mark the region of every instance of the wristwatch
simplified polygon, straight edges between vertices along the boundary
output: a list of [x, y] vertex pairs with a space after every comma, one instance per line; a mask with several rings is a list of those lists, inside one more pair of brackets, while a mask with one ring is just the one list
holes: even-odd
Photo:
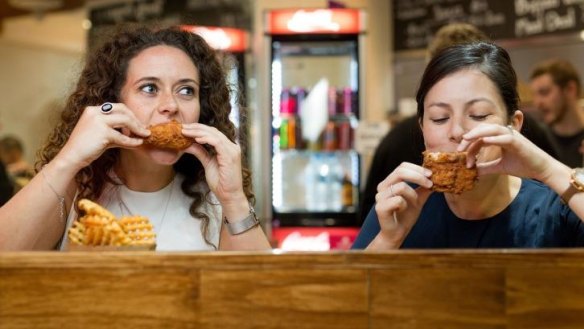
[[225, 216], [223, 221], [231, 235], [238, 235], [243, 233], [247, 231], [260, 224], [254, 209], [250, 204], [250, 211], [248, 216], [242, 220], [231, 224]]
[[560, 196], [564, 204], [568, 204], [568, 203], [574, 194], [580, 193], [584, 192], [584, 168], [576, 168], [572, 170], [570, 180], [570, 185], [566, 191]]

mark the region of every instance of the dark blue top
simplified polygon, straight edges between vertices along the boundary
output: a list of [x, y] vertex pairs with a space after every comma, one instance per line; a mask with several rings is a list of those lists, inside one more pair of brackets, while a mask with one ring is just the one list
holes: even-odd
[[[523, 179], [519, 193], [507, 208], [495, 216], [479, 220], [466, 220], [458, 218], [448, 207], [443, 193], [433, 193], [428, 199], [421, 212], [420, 217], [404, 241], [401, 248], [530, 248], [553, 247], [575, 247], [584, 245], [584, 224], [567, 206], [562, 203], [558, 195], [548, 187], [536, 181]], [[369, 213], [352, 248], [357, 249], [363, 249], [374, 239], [380, 229], [377, 215], [373, 207]]]

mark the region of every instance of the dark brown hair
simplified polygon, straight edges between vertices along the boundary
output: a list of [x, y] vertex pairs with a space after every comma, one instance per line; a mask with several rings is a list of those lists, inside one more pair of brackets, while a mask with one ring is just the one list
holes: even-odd
[[486, 75], [495, 85], [506, 107], [507, 114], [510, 119], [519, 108], [519, 96], [517, 90], [517, 79], [516, 74], [512, 66], [510, 57], [504, 49], [492, 43], [484, 42], [475, 42], [452, 46], [444, 49], [431, 59], [425, 70], [416, 97], [418, 118], [422, 121], [424, 113], [424, 99], [431, 88], [444, 77], [464, 69], [475, 69]]
[[[235, 141], [236, 135], [235, 127], [228, 117], [231, 110], [229, 99], [229, 91], [224, 72], [214, 52], [200, 36], [182, 30], [177, 27], [158, 29], [142, 27], [131, 27], [117, 32], [88, 58], [74, 91], [69, 97], [60, 119], [39, 154], [37, 170], [53, 159], [65, 144], [83, 112], [87, 106], [95, 106], [107, 101], [112, 102], [119, 102], [121, 89], [126, 79], [129, 62], [142, 51], [153, 46], [164, 45], [175, 47], [185, 52], [192, 60], [200, 74], [200, 107], [201, 111], [199, 122], [216, 128], [228, 137], [231, 141]], [[78, 190], [78, 198], [87, 198], [95, 200], [101, 195], [107, 182], [115, 184], [107, 174], [119, 158], [119, 149], [110, 149], [88, 166], [81, 169], [75, 177]], [[174, 166], [175, 171], [186, 176], [181, 188], [186, 195], [193, 198], [190, 208], [191, 215], [202, 220], [203, 235], [207, 244], [212, 245], [208, 239], [209, 216], [196, 210], [204, 203], [208, 193], [195, 190], [195, 184], [206, 181], [203, 168], [198, 159], [190, 154], [184, 154]], [[242, 160], [243, 185], [246, 196], [253, 202], [254, 198], [251, 185], [251, 174]]]

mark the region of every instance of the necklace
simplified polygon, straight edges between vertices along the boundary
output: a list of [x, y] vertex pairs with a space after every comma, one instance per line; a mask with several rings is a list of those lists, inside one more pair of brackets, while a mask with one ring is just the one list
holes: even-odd
[[[165, 219], [171, 198], [173, 193], [175, 180], [176, 176], [175, 176], [167, 187], [170, 187], [163, 211], [162, 215], [160, 218], [160, 223], [157, 230], [155, 229], [155, 233], [158, 235], [162, 230]], [[118, 203], [121, 215], [124, 216], [126, 212], [128, 216], [132, 216], [133, 212], [129, 208], [125, 201], [123, 199], [121, 193], [121, 185], [117, 191], [118, 199]]]

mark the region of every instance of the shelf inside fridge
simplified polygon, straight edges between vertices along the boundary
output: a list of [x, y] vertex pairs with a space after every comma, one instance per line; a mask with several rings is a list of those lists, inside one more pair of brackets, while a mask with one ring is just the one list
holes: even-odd
[[353, 212], [292, 212], [284, 213], [274, 212], [273, 227], [305, 226], [316, 227], [356, 227], [360, 226], [356, 222], [355, 218], [356, 214]]
[[[282, 214], [299, 214], [306, 217], [315, 217], [324, 216], [328, 213], [339, 213], [341, 218], [345, 214], [355, 216], [358, 203], [359, 169], [359, 154], [353, 150], [327, 152], [323, 151], [299, 150], [284, 150], [274, 153], [272, 161], [272, 183], [273, 187], [272, 203], [275, 213]], [[308, 215], [311, 213], [319, 215]]]

